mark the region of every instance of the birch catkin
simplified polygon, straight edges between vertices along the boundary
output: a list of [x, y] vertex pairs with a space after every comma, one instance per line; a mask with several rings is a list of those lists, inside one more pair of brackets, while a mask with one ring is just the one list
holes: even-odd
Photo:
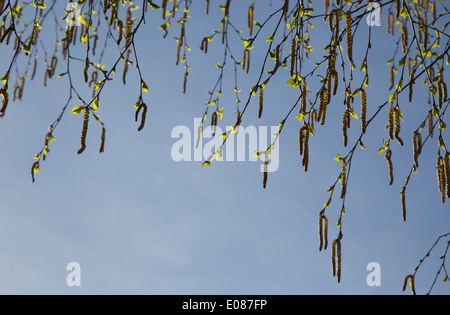
[[118, 34], [117, 45], [120, 45], [121, 42], [123, 37], [123, 32], [124, 28], [123, 26], [123, 22], [124, 21], [120, 20], [118, 22], [118, 29], [119, 33]]
[[428, 117], [428, 131], [431, 138], [433, 138], [434, 134], [434, 120], [433, 116], [432, 111], [430, 111]]
[[303, 165], [306, 173], [308, 171], [309, 159], [309, 126], [306, 126], [305, 130], [305, 134], [303, 138], [303, 156], [302, 167]]
[[332, 274], [334, 278], [336, 275], [336, 248], [337, 240], [334, 240], [332, 243]]
[[353, 59], [353, 46], [352, 27], [352, 21], [351, 10], [350, 10], [346, 12], [346, 24], [347, 42], [347, 46], [348, 58], [352, 65], [354, 64]]
[[395, 128], [394, 121], [395, 111], [394, 107], [391, 107], [388, 114], [388, 122], [389, 136], [391, 140], [394, 140], [394, 134]]
[[407, 275], [404, 280], [403, 291], [405, 291], [409, 280], [409, 282], [411, 289], [413, 295], [416, 295], [415, 286], [415, 279], [414, 275]]
[[146, 121], [147, 111], [148, 109], [146, 104], [144, 103], [142, 103], [139, 108], [143, 107], [142, 108], [141, 121], [141, 123], [138, 129], [139, 132], [142, 131], [145, 126]]
[[442, 204], [446, 202], [446, 196], [447, 182], [445, 174], [444, 163], [444, 158], [439, 156], [437, 159], [436, 167], [437, 171], [437, 176], [439, 192], [441, 193]]
[[102, 127], [101, 141], [101, 145], [99, 151], [99, 153], [104, 153], [105, 141], [106, 135], [106, 131], [105, 127]]
[[297, 45], [295, 37], [291, 42], [291, 46], [290, 63], [290, 76], [292, 77], [294, 76], [296, 60], [296, 51]]
[[86, 147], [86, 140], [88, 128], [89, 121], [90, 115], [90, 111], [89, 107], [86, 107], [85, 110], [83, 122], [83, 126], [81, 136], [81, 147], [78, 152], [78, 154], [82, 154], [85, 151]]
[[249, 49], [245, 49], [243, 53], [243, 70], [246, 70], [247, 73], [249, 73], [250, 65], [250, 51]]
[[346, 159], [343, 159], [342, 162], [342, 166], [340, 178], [341, 184], [341, 193], [340, 197], [342, 200], [345, 196], [346, 194], [346, 190], [347, 168], [347, 163]]
[[88, 75], [89, 62], [90, 63], [88, 56], [85, 61], [85, 66], [83, 71], [85, 83], [88, 83], [89, 78]]
[[321, 215], [319, 218], [319, 251], [326, 250], [328, 246], [328, 219], [325, 215]]
[[401, 197], [402, 215], [403, 222], [404, 221], [406, 221], [406, 187], [403, 187], [401, 193], [400, 192]]
[[362, 133], [364, 134], [366, 133], [367, 123], [367, 118], [366, 120], [367, 114], [367, 98], [366, 91], [363, 89], [361, 89], [361, 121]]
[[2, 102], [2, 106], [0, 110], [0, 116], [3, 116], [5, 113], [9, 102], [8, 85], [6, 85], [1, 89], [0, 90], [0, 94], [3, 98]]
[[348, 145], [348, 135], [347, 130], [349, 125], [350, 117], [349, 111], [348, 109], [344, 112], [343, 119], [343, 124], [342, 131], [344, 142], [344, 147], [347, 147]]
[[450, 154], [448, 154], [444, 157], [443, 161], [444, 165], [445, 181], [447, 189], [446, 192], [447, 198], [450, 198]]
[[253, 32], [254, 18], [254, 6], [253, 4], [249, 6], [248, 11], [248, 23], [249, 33], [251, 37]]
[[385, 158], [388, 164], [389, 175], [389, 179], [390, 179], [389, 185], [393, 185], [394, 181], [394, 175], [392, 159], [392, 151], [389, 149], [387, 149], [385, 154]]
[[302, 79], [301, 103], [302, 107], [301, 108], [301, 112], [304, 113], [306, 112], [307, 102], [307, 93], [308, 93], [306, 77]]
[[305, 134], [305, 133], [309, 132], [307, 131], [308, 129], [306, 125], [305, 125], [301, 127], [299, 131], [299, 147], [300, 155], [302, 156], [304, 153], [304, 148], [305, 142], [304, 144]]
[[261, 85], [259, 88], [259, 103], [258, 118], [260, 119], [262, 116], [263, 111], [264, 97], [264, 89]]
[[267, 186], [268, 174], [269, 156], [269, 154], [265, 152], [264, 155], [264, 159], [263, 176], [263, 187], [265, 190]]
[[399, 18], [401, 9], [401, 0], [395, 0], [395, 4], [396, 14], [397, 19]]
[[397, 105], [394, 112], [395, 114], [395, 138], [399, 143], [402, 146], [404, 146], [404, 142], [403, 141], [399, 135], [401, 131], [401, 111], [399, 106]]
[[340, 239], [337, 239], [333, 241], [332, 246], [332, 265], [333, 277], [337, 277], [338, 283], [340, 283], [341, 279], [341, 264], [342, 256], [341, 243]]
[[413, 152], [415, 168], [417, 169], [419, 166], [418, 158], [421, 153], [422, 149], [422, 137], [420, 133], [419, 132], [415, 132], [413, 136]]
[[337, 259], [337, 280], [339, 284], [341, 282], [342, 264], [342, 253], [341, 242], [339, 238], [336, 243]]
[[217, 128], [217, 122], [218, 116], [217, 112], [213, 112], [215, 113], [212, 113], [211, 118], [211, 125], [213, 132], [213, 137], [215, 136]]

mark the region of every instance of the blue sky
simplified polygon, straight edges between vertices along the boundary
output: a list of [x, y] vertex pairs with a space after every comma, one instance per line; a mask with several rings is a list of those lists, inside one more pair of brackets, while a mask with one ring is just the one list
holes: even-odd
[[[100, 127], [91, 120], [85, 154], [78, 156], [81, 116], [66, 114], [56, 132], [47, 161], [43, 163], [35, 184], [31, 184], [30, 171], [34, 154], [40, 151], [47, 129], [67, 100], [68, 85], [64, 78], [51, 80], [46, 90], [42, 86], [42, 67], [33, 83], [28, 81], [22, 102], [11, 103], [6, 116], [1, 120], [0, 173], [0, 293], [7, 294], [379, 294], [400, 294], [404, 277], [411, 272], [439, 236], [449, 232], [449, 206], [441, 204], [436, 179], [436, 141], [428, 143], [420, 159], [421, 167], [408, 188], [408, 222], [402, 222], [399, 193], [412, 164], [412, 149], [410, 137], [428, 111], [426, 89], [421, 93], [418, 85], [413, 105], [401, 100], [405, 117], [402, 134], [406, 144], [404, 148], [394, 147], [395, 184], [389, 188], [386, 160], [376, 153], [386, 134], [387, 113], [381, 114], [370, 128], [364, 140], [367, 149], [357, 151], [348, 188], [347, 211], [344, 223], [342, 284], [337, 284], [331, 273], [330, 251], [318, 253], [318, 215], [328, 198], [327, 190], [340, 173], [340, 164], [333, 160], [337, 153], [343, 154], [341, 129], [342, 105], [337, 98], [330, 106], [327, 125], [318, 129], [311, 141], [310, 171], [304, 174], [298, 152], [298, 130], [300, 125], [294, 116], [290, 117], [280, 139], [280, 168], [269, 176], [268, 189], [263, 190], [259, 163], [241, 162], [213, 163], [212, 167], [202, 168], [200, 162], [173, 162], [170, 149], [177, 140], [170, 137], [173, 128], [181, 124], [193, 129], [193, 120], [202, 114], [208, 93], [219, 75], [215, 63], [222, 60], [222, 47], [218, 41], [212, 41], [207, 57], [199, 49], [201, 39], [219, 26], [220, 12], [215, 7], [210, 17], [204, 17], [204, 1], [193, 1], [187, 35], [193, 51], [188, 56], [191, 69], [186, 96], [182, 94], [183, 68], [175, 66], [176, 43], [172, 38], [180, 31], [175, 24], [168, 38], [162, 41], [160, 13], [154, 13], [138, 35], [137, 46], [141, 68], [151, 92], [144, 97], [150, 108], [146, 128], [138, 134], [133, 107], [139, 92], [136, 72], [130, 68], [127, 87], [121, 85], [121, 70], [103, 93], [99, 114], [108, 129], [105, 154], [99, 155]], [[370, 116], [388, 97], [388, 67], [385, 62], [391, 58], [394, 40], [387, 36], [384, 11], [382, 27], [373, 29], [373, 48], [369, 61], [371, 85], [368, 95]], [[243, 125], [270, 126], [279, 124], [299, 95], [285, 84], [290, 75], [285, 72], [266, 87], [264, 117], [257, 121], [257, 100], [252, 101]], [[416, 279], [418, 293], [425, 293], [431, 284], [444, 249], [441, 245]], [[234, 122], [233, 72], [229, 71], [224, 92], [225, 119], [220, 123], [222, 128]], [[244, 100], [259, 73], [257, 48], [266, 44], [263, 37], [255, 45], [251, 73], [247, 76], [241, 73], [239, 80]], [[82, 286], [77, 288], [66, 286], [67, 264], [74, 261], [81, 265]], [[368, 287], [366, 265], [377, 261], [381, 267], [382, 287]], [[335, 226], [341, 204], [336, 198], [328, 211], [330, 222], [330, 240], [338, 235]], [[319, 56], [324, 45], [320, 39], [328, 25], [317, 22], [311, 42]], [[360, 27], [361, 49], [356, 48], [355, 58], [360, 64], [367, 42], [364, 35], [369, 28], [363, 22]], [[351, 145], [359, 135], [359, 123], [355, 119], [349, 136]], [[256, 19], [266, 15], [272, 9], [256, 3]], [[447, 295], [450, 290], [440, 279], [433, 292]], [[116, 56], [117, 50], [105, 56], [106, 67]], [[232, 11], [238, 20], [242, 13], [236, 3]], [[1, 46], [1, 54], [10, 56], [11, 50]], [[234, 42], [235, 51], [241, 51], [240, 42]], [[64, 70], [62, 60], [56, 73]], [[1, 63], [0, 74], [8, 66]], [[78, 86], [88, 96], [90, 91]], [[313, 82], [310, 89], [318, 91]], [[279, 1], [272, 1], [275, 8]]]

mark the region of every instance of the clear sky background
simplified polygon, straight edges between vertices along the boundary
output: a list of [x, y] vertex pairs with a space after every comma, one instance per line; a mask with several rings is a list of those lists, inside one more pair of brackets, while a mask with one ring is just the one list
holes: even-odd
[[[192, 51], [188, 56], [191, 69], [187, 94], [182, 94], [183, 67], [175, 67], [176, 44], [172, 37], [178, 36], [179, 26], [174, 24], [167, 39], [162, 39], [160, 12], [152, 12], [136, 39], [140, 64], [150, 91], [145, 97], [149, 110], [146, 128], [138, 134], [133, 105], [140, 93], [135, 69], [130, 69], [127, 87], [121, 84], [121, 69], [104, 90], [99, 113], [107, 128], [105, 154], [98, 155], [101, 128], [92, 119], [89, 127], [87, 149], [83, 155], [77, 155], [83, 118], [67, 112], [54, 134], [56, 141], [49, 146], [51, 151], [33, 185], [29, 176], [34, 154], [40, 151], [48, 128], [66, 102], [69, 88], [65, 78], [50, 80], [47, 88], [42, 87], [43, 69], [39, 69], [34, 83], [27, 81], [22, 102], [11, 103], [6, 116], [0, 122], [0, 293], [7, 294], [400, 294], [405, 276], [410, 273], [440, 235], [450, 232], [450, 208], [440, 202], [435, 171], [437, 140], [429, 141], [420, 160], [420, 170], [413, 178], [407, 193], [408, 221], [402, 222], [399, 193], [413, 164], [411, 136], [428, 111], [426, 89], [416, 86], [414, 103], [401, 98], [405, 121], [402, 132], [405, 148], [394, 145], [393, 154], [396, 182], [389, 188], [387, 166], [383, 155], [375, 154], [389, 134], [384, 129], [387, 122], [387, 111], [377, 118], [364, 139], [367, 150], [358, 150], [353, 163], [347, 198], [347, 214], [343, 223], [343, 272], [341, 285], [331, 276], [331, 252], [318, 252], [318, 215], [328, 198], [327, 190], [339, 174], [341, 165], [333, 160], [337, 153], [344, 155], [349, 151], [342, 147], [341, 122], [343, 107], [339, 97], [329, 107], [327, 126], [316, 128], [316, 136], [311, 139], [310, 171], [304, 174], [298, 152], [298, 119], [291, 115], [280, 139], [280, 166], [277, 172], [269, 174], [268, 188], [263, 190], [259, 162], [220, 162], [206, 168], [199, 162], [173, 162], [170, 150], [177, 139], [171, 139], [172, 129], [181, 124], [194, 130], [193, 119], [202, 115], [209, 93], [219, 74], [215, 63], [222, 60], [223, 48], [218, 40], [213, 41], [206, 56], [199, 49], [201, 39], [220, 27], [221, 11], [212, 3], [210, 17], [204, 14], [204, 1], [194, 0], [191, 9], [192, 18], [187, 26], [188, 38]], [[371, 84], [368, 94], [370, 115], [389, 98], [387, 60], [391, 59], [396, 38], [386, 35], [386, 9], [381, 26], [373, 28], [373, 49], [369, 58]], [[297, 99], [298, 93], [285, 84], [290, 75], [285, 71], [266, 88], [263, 119], [257, 120], [257, 101], [253, 100], [243, 122], [244, 126], [277, 126]], [[441, 244], [416, 279], [417, 293], [426, 293], [434, 279], [444, 248]], [[235, 122], [234, 71], [228, 71], [224, 91], [225, 119], [219, 123], [222, 128]], [[265, 37], [260, 37], [252, 54], [252, 71], [248, 76], [241, 72], [239, 78], [243, 100], [260, 73], [258, 48], [265, 47]], [[312, 34], [312, 44], [315, 49], [311, 64], [322, 58], [323, 40], [328, 37], [327, 25], [318, 20]], [[362, 21], [355, 47], [355, 58], [359, 67], [367, 44], [368, 26]], [[381, 287], [368, 287], [366, 265], [375, 261], [381, 265]], [[81, 266], [81, 287], [68, 287], [66, 265], [77, 261]], [[330, 242], [338, 233], [336, 223], [341, 204], [336, 197], [327, 213], [330, 221]], [[233, 1], [231, 15], [245, 32], [247, 3], [241, 7], [239, 1]], [[281, 1], [256, 2], [256, 20], [262, 21]], [[12, 49], [1, 46], [0, 75], [5, 71]], [[353, 145], [360, 132], [359, 121], [353, 120], [349, 144]], [[433, 292], [448, 295], [450, 288], [440, 278]], [[118, 51], [112, 47], [103, 59], [108, 69]], [[233, 46], [239, 57], [242, 43], [234, 42]], [[64, 72], [65, 64], [61, 59], [56, 73]], [[78, 85], [87, 97], [91, 91]], [[51, 42], [53, 34], [42, 34]], [[318, 84], [309, 86], [316, 94]], [[82, 79], [80, 62], [78, 76]], [[317, 11], [323, 10], [321, 1]]]

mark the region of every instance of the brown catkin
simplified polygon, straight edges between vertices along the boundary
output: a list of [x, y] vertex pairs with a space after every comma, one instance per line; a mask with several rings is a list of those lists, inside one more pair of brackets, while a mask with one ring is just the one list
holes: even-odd
[[290, 63], [290, 76], [292, 77], [294, 76], [296, 60], [296, 51], [297, 45], [295, 37], [291, 42], [291, 46]]
[[446, 192], [447, 198], [450, 198], [450, 154], [447, 154], [444, 158], [443, 162], [444, 164], [445, 181], [447, 189]]
[[394, 107], [391, 107], [388, 114], [388, 122], [389, 136], [391, 140], [394, 140], [394, 133], [395, 127], [394, 123], [395, 109]]
[[87, 57], [85, 61], [85, 66], [83, 71], [85, 83], [87, 83], [89, 79], [88, 74], [88, 70], [90, 61], [88, 57]]
[[363, 89], [361, 89], [361, 121], [362, 133], [364, 134], [366, 133], [367, 123], [367, 98], [366, 91]]
[[260, 119], [262, 116], [263, 111], [264, 97], [264, 89], [261, 85], [259, 88], [259, 103], [258, 118]]
[[245, 49], [243, 55], [243, 69], [246, 70], [247, 73], [249, 73], [250, 65], [250, 51], [249, 49]]
[[210, 0], [206, 0], [206, 13], [208, 16], [209, 12]]
[[422, 147], [422, 137], [420, 133], [416, 132], [415, 132], [413, 136], [413, 149], [414, 163], [416, 170], [419, 166], [418, 158], [421, 153]]
[[131, 53], [132, 53], [130, 49], [127, 52], [126, 61], [125, 59], [124, 66], [122, 80], [124, 85], [126, 85], [126, 76], [128, 71], [128, 67], [129, 59], [131, 55]]
[[401, 37], [402, 41], [402, 47], [403, 53], [406, 53], [408, 49], [409, 37], [408, 27], [404, 25], [403, 25], [401, 29], [402, 31]]
[[322, 251], [324, 243], [323, 230], [323, 217], [321, 214], [319, 217], [319, 251]]
[[319, 219], [319, 251], [326, 250], [328, 246], [328, 219], [325, 215], [321, 215]]
[[121, 45], [120, 44], [123, 38], [123, 29], [124, 29], [123, 25], [123, 21], [121, 20], [119, 20], [118, 23], [118, 32], [119, 32], [118, 34], [117, 45]]
[[343, 159], [342, 162], [342, 166], [340, 178], [341, 184], [341, 193], [340, 198], [342, 199], [345, 197], [346, 193], [347, 183], [346, 185], [347, 173], [347, 163], [346, 159]]
[[189, 73], [189, 69], [188, 71], [187, 69], [184, 75], [183, 86], [183, 94], [186, 94], [187, 88], [187, 81]]
[[162, 0], [162, 5], [161, 3], [162, 11], [162, 16], [165, 21], [166, 17], [167, 5], [168, 0]]
[[405, 291], [407, 286], [408, 286], [408, 280], [411, 288], [411, 290], [413, 295], [416, 295], [415, 286], [415, 279], [414, 275], [407, 275], [404, 280], [403, 291]]
[[215, 136], [217, 128], [217, 122], [218, 116], [217, 112], [213, 112], [211, 116], [211, 125], [213, 132], [213, 137]]
[[443, 94], [443, 102], [447, 102], [448, 100], [448, 92], [447, 85], [445, 81], [442, 81]]
[[49, 76], [51, 79], [54, 76], [58, 62], [58, 58], [55, 56], [54, 55], [51, 59], [51, 62], [49, 70], [50, 71]]
[[105, 127], [102, 127], [101, 141], [101, 145], [99, 151], [99, 153], [104, 153], [105, 141], [106, 135], [106, 131]]
[[444, 163], [444, 158], [439, 156], [437, 159], [436, 167], [437, 171], [438, 187], [441, 194], [442, 203], [446, 203], [446, 193], [447, 183], [445, 174]]
[[431, 7], [433, 19], [432, 23], [435, 23], [437, 19], [437, 10], [435, 1], [432, 1], [431, 3]]
[[303, 155], [304, 151], [304, 142], [305, 132], [307, 132], [307, 126], [305, 125], [299, 129], [299, 151], [301, 156]]
[[388, 25], [387, 30], [388, 34], [390, 34], [394, 35], [395, 31], [394, 33], [395, 27], [394, 29], [395, 21], [395, 17], [394, 13], [390, 12], [389, 11], [387, 18]]
[[8, 86], [7, 84], [1, 89], [0, 90], [0, 95], [1, 95], [3, 99], [2, 102], [2, 106], [0, 110], [0, 116], [2, 116], [5, 114], [9, 101]]
[[31, 171], [32, 183], [36, 182], [35, 181], [35, 169], [39, 169], [39, 163], [37, 160], [32, 166]]
[[324, 88], [322, 87], [319, 93], [319, 105], [318, 118], [317, 116], [318, 121], [320, 121], [324, 122], [325, 121], [324, 114], [323, 116], [325, 109], [325, 95]]
[[339, 284], [341, 282], [342, 264], [342, 253], [341, 242], [339, 238], [336, 243], [337, 259], [337, 280]]
[[343, 125], [342, 130], [344, 147], [347, 147], [348, 145], [348, 135], [347, 131], [349, 124], [349, 118], [350, 114], [348, 109], [344, 112], [343, 116], [343, 120], [342, 118]]
[[334, 23], [334, 18], [335, 14], [334, 16], [335, 9], [334, 9], [332, 10], [331, 10], [328, 16], [329, 27], [330, 31], [333, 31], [334, 26], [333, 21]]
[[332, 245], [332, 274], [334, 278], [336, 275], [336, 248], [337, 240], [333, 240]]
[[399, 143], [402, 146], [404, 146], [404, 142], [403, 141], [399, 135], [401, 131], [401, 111], [399, 106], [397, 105], [395, 108], [395, 138]]
[[413, 90], [415, 82], [414, 79], [416, 71], [414, 68], [412, 71], [411, 69], [410, 77], [409, 94], [409, 102], [412, 103], [413, 97]]
[[395, 0], [395, 4], [396, 14], [397, 19], [399, 18], [401, 9], [401, 0]]
[[263, 176], [263, 187], [265, 190], [267, 186], [268, 174], [269, 156], [269, 154], [265, 152], [264, 155], [264, 159]]
[[33, 65], [32, 75], [31, 76], [31, 80], [33, 80], [35, 76], [37, 68], [37, 58], [35, 57]]
[[81, 136], [81, 147], [78, 152], [78, 154], [82, 154], [85, 151], [86, 147], [86, 139], [88, 128], [89, 121], [90, 115], [90, 111], [89, 107], [86, 107], [85, 110], [83, 122], [83, 126]]
[[327, 79], [327, 83], [326, 87], [327, 87], [325, 92], [325, 96], [326, 104], [329, 105], [331, 101], [332, 87], [332, 74], [330, 70], [328, 73]]
[[434, 120], [432, 112], [430, 110], [428, 117], [428, 129], [430, 137], [433, 138], [434, 134]]
[[402, 213], [402, 217], [403, 221], [406, 221], [406, 187], [403, 187], [401, 193], [401, 199]]
[[339, 11], [337, 10], [335, 10], [335, 17], [334, 34], [334, 42], [335, 44], [339, 43], [340, 27], [340, 19]]
[[385, 158], [388, 164], [389, 178], [390, 180], [389, 185], [391, 185], [392, 186], [394, 182], [394, 175], [392, 159], [392, 151], [389, 149], [387, 149], [385, 154]]
[[337, 239], [333, 241], [332, 246], [332, 265], [333, 277], [337, 277], [338, 283], [340, 283], [341, 279], [341, 266], [342, 254], [341, 243], [340, 239]]
[[333, 90], [333, 95], [336, 95], [338, 90], [339, 84], [339, 76], [337, 71], [335, 69], [333, 72], [334, 87]]
[[249, 6], [248, 11], [248, 23], [249, 33], [251, 37], [253, 33], [254, 17], [254, 6], [253, 4]]
[[204, 38], [203, 39], [201, 43], [201, 47], [200, 47], [202, 51], [204, 51], [205, 54], [207, 54], [208, 48], [208, 38], [206, 37]]
[[147, 111], [148, 109], [146, 104], [144, 103], [141, 104], [143, 110], [141, 116], [141, 123], [138, 129], [139, 132], [142, 131], [145, 126], [146, 121]]
[[325, 0], [325, 6], [324, 4], [325, 8], [325, 15], [328, 15], [328, 11], [330, 6], [330, 0]]
[[395, 83], [395, 66], [392, 66], [390, 69], [390, 90], [394, 87]]
[[280, 66], [281, 65], [280, 60], [280, 45], [277, 45], [275, 48], [274, 54], [275, 56], [275, 66], [274, 71], [276, 71]]
[[347, 42], [347, 46], [348, 58], [351, 63], [354, 64], [353, 59], [353, 46], [352, 27], [352, 21], [351, 10], [350, 10], [346, 12], [346, 24]]
[[305, 133], [303, 140], [303, 159], [302, 164], [304, 167], [306, 173], [308, 171], [309, 159], [309, 126], [306, 126]]
[[307, 102], [307, 93], [308, 93], [306, 77], [302, 79], [301, 104], [301, 112], [304, 113], [306, 112]]
[[284, 19], [286, 22], [288, 18], [289, 4], [289, 0], [284, 0], [285, 4], [284, 2], [283, 13]]

